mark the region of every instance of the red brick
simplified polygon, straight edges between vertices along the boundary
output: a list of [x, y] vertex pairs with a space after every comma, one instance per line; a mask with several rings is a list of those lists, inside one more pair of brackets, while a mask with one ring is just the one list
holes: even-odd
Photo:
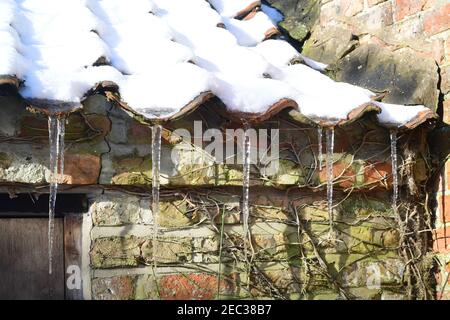
[[433, 231], [433, 249], [435, 252], [446, 253], [450, 252], [450, 227], [446, 227], [448, 228], [441, 228]]
[[[348, 163], [342, 162], [335, 162], [333, 165], [333, 177], [335, 178], [339, 177], [338, 181], [340, 181], [338, 185], [343, 188], [349, 188], [354, 185], [356, 181], [356, 177], [355, 173], [352, 168]], [[327, 180], [327, 173], [326, 164], [324, 161], [323, 165], [322, 170], [319, 171], [319, 179], [321, 183], [325, 183]]]
[[395, 12], [394, 16], [396, 21], [400, 21], [401, 20], [407, 16], [410, 16], [415, 14], [421, 11], [425, 4], [426, 4], [427, 0], [395, 0], [394, 3], [395, 7], [394, 12]]
[[[162, 277], [159, 282], [161, 299], [166, 300], [210, 300], [216, 298], [218, 287], [218, 281], [217, 277], [213, 275], [200, 273], [184, 274], [167, 275]], [[221, 279], [221, 294], [231, 292], [233, 287], [230, 281]]]
[[446, 166], [446, 176], [445, 174], [446, 178], [447, 186], [447, 190], [450, 190], [450, 161], [449, 159], [446, 163], [445, 168]]
[[424, 29], [426, 34], [431, 35], [437, 34], [450, 28], [450, 3], [449, 3], [434, 11], [425, 17], [424, 24]]
[[64, 168], [63, 183], [68, 184], [83, 185], [92, 184], [96, 184], [100, 174], [101, 166], [101, 161], [99, 156], [86, 154], [65, 154]]
[[393, 8], [391, 2], [385, 2], [377, 6], [373, 7], [366, 11], [362, 15], [358, 16], [359, 23], [363, 30], [367, 30], [372, 31], [376, 33], [384, 27], [392, 25], [394, 21], [393, 18]]
[[388, 177], [387, 180], [388, 185], [392, 185], [393, 180], [392, 177], [392, 165], [388, 162], [385, 162], [381, 163], [375, 163], [371, 165], [367, 165], [365, 169], [364, 176], [364, 181], [366, 184], [379, 183], [384, 177]]
[[442, 223], [449, 223], [450, 221], [450, 195], [444, 195], [446, 196], [442, 196], [438, 197], [438, 208], [440, 215], [439, 214]]

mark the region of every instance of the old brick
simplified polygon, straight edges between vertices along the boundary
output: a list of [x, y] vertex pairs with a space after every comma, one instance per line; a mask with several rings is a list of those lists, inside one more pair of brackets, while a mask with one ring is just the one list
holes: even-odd
[[[156, 243], [156, 258], [159, 263], [170, 263], [187, 262], [192, 261], [193, 251], [193, 247], [192, 240], [187, 238], [168, 238], [159, 238]], [[143, 260], [148, 263], [152, 263], [154, 257], [153, 254], [154, 250], [153, 245], [153, 240], [147, 239], [143, 244], [141, 248]]]
[[344, 285], [348, 287], [354, 287], [379, 284], [380, 286], [387, 285], [397, 285], [401, 284], [404, 268], [404, 264], [400, 259], [386, 258], [382, 257], [379, 261], [372, 261], [367, 259], [356, 262], [343, 269], [342, 273]]
[[421, 11], [427, 1], [428, 0], [396, 0], [394, 1], [395, 9], [394, 8], [395, 16], [394, 14], [396, 22], [401, 20], [407, 16], [413, 15]]
[[379, 184], [381, 180], [382, 181], [387, 181], [388, 184], [392, 184], [392, 168], [391, 164], [386, 162], [381, 162], [383, 163], [373, 163], [372, 165], [368, 165], [365, 167], [364, 176], [364, 180], [366, 184]]
[[63, 183], [68, 184], [77, 184], [79, 185], [96, 184], [100, 174], [101, 166], [101, 160], [99, 156], [86, 154], [66, 154], [64, 161], [64, 170]]
[[450, 2], [427, 15], [424, 20], [424, 29], [427, 35], [433, 35], [441, 32], [446, 30], [450, 28]]
[[[203, 273], [190, 273], [188, 274], [184, 274], [168, 275], [164, 276], [159, 279], [161, 299], [166, 300], [210, 300], [217, 297], [218, 289], [218, 280], [216, 276]], [[222, 295], [229, 295], [233, 290], [233, 286], [232, 281], [221, 279], [220, 286], [220, 291]]]
[[439, 216], [441, 220], [442, 223], [446, 223], [450, 222], [450, 195], [445, 195], [443, 196], [438, 196], [438, 204]]
[[364, 8], [364, 0], [341, 0], [340, 3], [340, 11], [344, 16], [349, 17], [353, 16], [361, 12]]
[[98, 300], [130, 300], [134, 298], [135, 287], [135, 277], [131, 276], [116, 276], [118, 277], [104, 278], [96, 278], [92, 280], [92, 291], [93, 299]]
[[441, 228], [433, 231], [433, 248], [435, 252], [446, 253], [450, 252], [450, 227], [446, 227], [448, 228]]
[[170, 228], [177, 227], [181, 227], [191, 225], [199, 221], [199, 212], [194, 208], [189, 207], [186, 200], [178, 200], [180, 201], [164, 202], [160, 202], [160, 213], [158, 217], [158, 222], [161, 226]]
[[445, 167], [446, 172], [445, 177], [446, 175], [447, 188], [446, 186], [447, 190], [450, 190], [450, 160], [447, 160]]
[[[337, 179], [336, 184], [343, 188], [349, 188], [353, 186], [356, 182], [356, 176], [354, 171], [351, 165], [344, 161], [335, 162], [333, 166], [333, 175], [334, 179]], [[319, 179], [321, 183], [326, 183], [327, 179], [327, 171], [325, 165], [319, 172]]]
[[279, 234], [275, 235], [253, 235], [252, 237], [254, 248], [257, 253], [257, 258], [263, 260], [267, 259], [270, 260], [275, 260], [279, 259], [286, 258], [286, 241], [283, 234]]
[[91, 207], [92, 218], [94, 225], [111, 226], [115, 226], [129, 224], [138, 224], [144, 222], [141, 216], [141, 212], [147, 211], [141, 208], [139, 199], [136, 197], [115, 195], [113, 196], [103, 196], [97, 199], [96, 200]]
[[359, 15], [355, 21], [357, 25], [357, 29], [360, 33], [365, 32], [375, 32], [393, 24], [393, 10], [391, 2], [385, 2], [381, 4], [373, 7]]
[[131, 266], [137, 266], [140, 253], [140, 244], [142, 240], [133, 236], [128, 237], [114, 237], [102, 238], [94, 240], [90, 254], [91, 262], [91, 266], [94, 268], [109, 268]]

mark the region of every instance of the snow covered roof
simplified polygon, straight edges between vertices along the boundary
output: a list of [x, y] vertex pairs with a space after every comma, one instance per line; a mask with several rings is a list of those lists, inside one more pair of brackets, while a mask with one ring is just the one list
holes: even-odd
[[[350, 116], [368, 111], [377, 112], [379, 122], [387, 126], [406, 126], [410, 121], [420, 122], [435, 117], [434, 113], [423, 106], [401, 106], [376, 102], [375, 94], [365, 89], [346, 83], [336, 82], [322, 73], [326, 65], [303, 56], [285, 40], [270, 38], [279, 32], [276, 25], [282, 17], [277, 11], [253, 0], [136, 0], [129, 2], [118, 0], [0, 0], [0, 75], [1, 81], [16, 84], [21, 96], [30, 101], [39, 101], [51, 104], [80, 105], [83, 99], [98, 88], [114, 88], [118, 94], [118, 102], [128, 110], [139, 114], [148, 119], [168, 119], [195, 108], [214, 96], [220, 99], [229, 112], [247, 118], [264, 118], [288, 107], [317, 123], [331, 125], [348, 121]], [[306, 64], [292, 64], [299, 59]]]

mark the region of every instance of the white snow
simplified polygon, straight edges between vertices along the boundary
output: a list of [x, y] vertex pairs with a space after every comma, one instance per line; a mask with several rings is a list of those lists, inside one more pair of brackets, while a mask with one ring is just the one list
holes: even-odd
[[210, 82], [210, 75], [204, 70], [190, 63], [178, 64], [155, 73], [156, 74], [143, 74], [126, 76], [125, 81], [121, 82], [120, 91], [121, 97], [137, 111], [149, 117], [154, 117], [160, 110], [164, 111], [166, 116], [177, 112], [181, 107], [186, 105], [199, 95], [198, 94], [209, 90]]
[[[334, 81], [321, 73], [327, 66], [302, 55], [285, 40], [264, 40], [267, 32], [284, 18], [274, 9], [262, 4], [262, 10], [244, 20], [235, 19], [238, 13], [260, 1], [250, 0], [136, 0], [129, 2], [121, 0], [0, 0], [0, 75], [15, 75], [26, 82], [19, 92], [26, 98], [37, 98], [70, 102], [80, 102], [87, 91], [101, 81], [113, 81], [118, 85], [122, 100], [138, 112], [150, 117], [159, 117], [174, 114], [203, 92], [210, 91], [220, 98], [232, 112], [263, 113], [282, 98], [293, 99], [305, 115], [315, 119], [344, 120], [352, 109], [372, 101], [373, 93], [360, 87]], [[400, 125], [415, 117], [425, 106], [405, 106], [377, 103], [383, 111], [379, 116], [380, 123]], [[111, 64], [107, 66], [92, 66], [101, 57]], [[301, 58], [306, 64], [289, 65], [294, 58]]]
[[209, 1], [212, 5], [219, 13], [221, 15], [225, 17], [233, 17], [233, 18], [239, 13], [246, 8], [255, 3], [259, 3], [259, 1], [253, 0], [209, 0]]
[[299, 53], [294, 47], [284, 40], [279, 40], [269, 39], [262, 42], [251, 49], [258, 53], [270, 63], [277, 67], [282, 67], [286, 66], [295, 58], [300, 57]]
[[288, 84], [295, 89], [298, 95], [296, 99], [302, 113], [313, 118], [346, 119], [351, 110], [366, 103], [371, 102], [371, 98], [374, 94], [368, 90], [342, 82], [336, 82], [319, 72], [307, 66], [300, 64], [290, 66], [282, 68], [272, 73], [274, 79], [278, 79]]
[[230, 110], [234, 111], [252, 113], [260, 113], [265, 111], [272, 105], [281, 99], [286, 98], [295, 99], [296, 92], [284, 83], [280, 81], [270, 79], [260, 78], [232, 77], [221, 74], [216, 74], [212, 81], [211, 89], [224, 103]]
[[378, 116], [378, 120], [382, 123], [388, 125], [400, 126], [403, 125], [418, 115], [418, 113], [428, 110], [425, 106], [421, 105], [410, 106], [398, 105], [379, 102], [374, 103], [379, 106], [383, 110]]
[[328, 65], [314, 60], [303, 55], [301, 55], [301, 57], [308, 66], [318, 71], [325, 71], [325, 70], [328, 66]]
[[251, 19], [247, 20], [239, 20], [232, 18], [224, 18], [224, 22], [227, 28], [237, 39], [239, 45], [244, 46], [254, 46], [264, 40], [268, 31], [275, 27], [272, 22], [266, 14], [262, 12], [257, 12]]

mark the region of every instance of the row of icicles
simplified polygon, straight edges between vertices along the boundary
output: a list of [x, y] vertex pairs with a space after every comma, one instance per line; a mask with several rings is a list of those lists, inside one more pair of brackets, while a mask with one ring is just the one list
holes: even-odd
[[[50, 184], [49, 207], [48, 240], [48, 248], [49, 274], [52, 274], [52, 267], [55, 209], [58, 185], [62, 180], [64, 172], [64, 146], [65, 124], [66, 119], [62, 116], [51, 115], [48, 119], [50, 154]], [[154, 272], [156, 275], [157, 265], [156, 253], [158, 243], [157, 238], [159, 230], [158, 219], [160, 208], [159, 204], [160, 184], [161, 142], [162, 125], [154, 125], [152, 128], [152, 142], [151, 146], [152, 156], [152, 204], [151, 206], [153, 218], [153, 262]], [[243, 144], [244, 148], [243, 157], [243, 179], [242, 212], [244, 239], [244, 252], [246, 258], [248, 255], [248, 243], [250, 243], [249, 220], [249, 203], [250, 181], [251, 147], [249, 135], [245, 134]], [[327, 205], [330, 228], [330, 236], [333, 231], [333, 174], [334, 140], [335, 136], [334, 132], [334, 128], [326, 128], [326, 158], [327, 188]], [[392, 205], [394, 210], [397, 210], [398, 189], [397, 134], [396, 130], [391, 130], [390, 134], [391, 148], [391, 156], [393, 179], [393, 188]], [[318, 138], [318, 155], [319, 169], [322, 170], [323, 155], [322, 144], [323, 129], [319, 126], [317, 134]]]

